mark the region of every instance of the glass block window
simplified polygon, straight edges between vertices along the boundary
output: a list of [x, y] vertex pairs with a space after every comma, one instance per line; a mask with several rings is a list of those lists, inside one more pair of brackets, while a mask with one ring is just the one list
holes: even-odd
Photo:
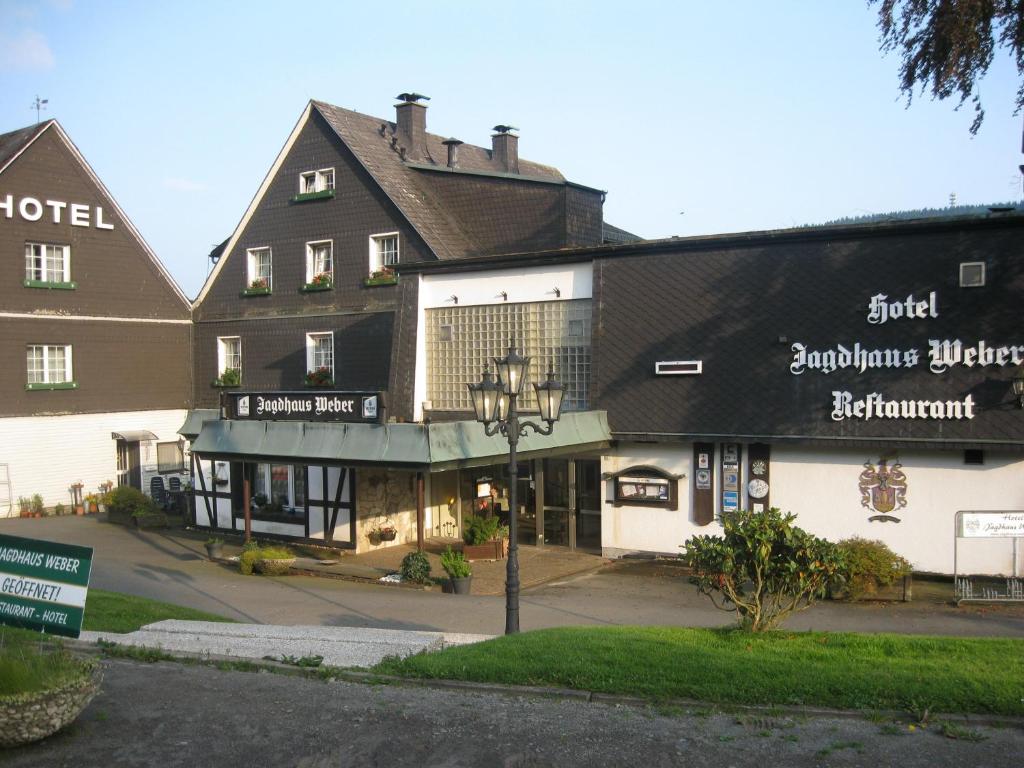
[[25, 280], [52, 282], [68, 282], [70, 251], [69, 246], [35, 243], [25, 243], [26, 267]]
[[591, 299], [579, 300], [439, 308], [426, 310], [427, 396], [437, 410], [472, 411], [466, 384], [478, 381], [484, 364], [493, 365], [492, 357], [503, 357], [507, 351], [510, 337], [514, 335], [519, 351], [531, 359], [519, 403], [521, 410], [537, 410], [532, 383], [544, 381], [550, 363], [557, 379], [566, 387], [563, 410], [583, 410], [588, 407], [591, 370]]

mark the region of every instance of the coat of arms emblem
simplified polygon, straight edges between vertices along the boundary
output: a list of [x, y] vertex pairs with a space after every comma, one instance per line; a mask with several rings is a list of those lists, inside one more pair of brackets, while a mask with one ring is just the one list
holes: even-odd
[[862, 507], [873, 510], [879, 513], [868, 518], [869, 521], [890, 522], [900, 522], [900, 519], [890, 514], [896, 509], [906, 507], [907, 478], [902, 469], [902, 465], [896, 460], [888, 467], [888, 459], [880, 458], [876, 467], [869, 461], [864, 463], [865, 470], [860, 473], [859, 486]]

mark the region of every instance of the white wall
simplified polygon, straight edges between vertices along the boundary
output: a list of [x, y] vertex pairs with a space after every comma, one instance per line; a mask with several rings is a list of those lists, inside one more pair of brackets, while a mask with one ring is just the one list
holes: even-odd
[[[867, 460], [877, 467], [879, 452], [874, 449], [813, 449], [772, 445], [770, 468], [770, 505], [797, 514], [799, 527], [833, 541], [854, 536], [882, 540], [920, 571], [952, 573], [954, 568], [954, 523], [957, 510], [1024, 510], [1024, 461], [1018, 456], [986, 452], [983, 466], [964, 466], [962, 451], [923, 451], [901, 452], [897, 455], [907, 478], [907, 506], [890, 513], [902, 522], [868, 522], [876, 512], [861, 506], [860, 475]], [[602, 547], [609, 556], [634, 551], [676, 553], [687, 538], [699, 534], [721, 534], [720, 524], [695, 525], [691, 512], [691, 482], [692, 444], [665, 444], [623, 444], [602, 459], [602, 472], [616, 472], [638, 464], [652, 465], [674, 474], [685, 474], [679, 485], [679, 508], [675, 511], [646, 507], [602, 505]], [[976, 539], [959, 541], [960, 571], [1009, 575], [1013, 572], [1012, 541], [1007, 539], [985, 541]], [[1017, 558], [1017, 572], [1024, 575], [1024, 542], [1020, 543]], [[612, 498], [611, 481], [602, 481], [602, 501]], [[719, 459], [715, 453], [715, 494], [720, 495]], [[747, 451], [744, 445], [742, 461], [745, 470]], [[744, 496], [741, 501], [745, 507], [750, 501]]]
[[[175, 441], [180, 438], [176, 431], [184, 422], [187, 411], [180, 409], [169, 410], [0, 418], [0, 463], [8, 463], [12, 487], [12, 515], [18, 515], [17, 499], [38, 493], [43, 497], [44, 505], [50, 507], [60, 503], [71, 506], [70, 486], [78, 481], [84, 483], [83, 493], [96, 492], [101, 483], [116, 481], [117, 449], [111, 432], [130, 430], [150, 430], [162, 441]], [[140, 456], [144, 486], [148, 492], [148, 477], [157, 470], [156, 442], [140, 443]], [[9, 513], [0, 507], [0, 517]]]
[[[414, 420], [423, 421], [422, 403], [426, 398], [426, 369], [425, 310], [429, 308], [495, 304], [504, 302], [499, 292], [506, 291], [508, 303], [519, 303], [592, 298], [592, 263], [557, 265], [516, 269], [487, 270], [456, 274], [420, 275], [417, 321], [415, 383], [414, 390]], [[457, 306], [451, 299], [453, 295], [459, 298]], [[556, 287], [560, 295], [555, 295]]]

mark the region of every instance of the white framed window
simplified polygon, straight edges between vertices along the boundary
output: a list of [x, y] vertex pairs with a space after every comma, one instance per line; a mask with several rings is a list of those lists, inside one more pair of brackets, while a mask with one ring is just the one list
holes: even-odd
[[272, 252], [270, 247], [260, 247], [262, 248], [247, 249], [247, 288], [253, 289], [264, 288], [270, 290], [272, 286]]
[[399, 236], [397, 232], [376, 234], [370, 236], [370, 273], [378, 272], [384, 268], [393, 266], [399, 262]]
[[27, 384], [32, 385], [63, 384], [72, 382], [72, 345], [33, 344], [27, 346]]
[[332, 190], [335, 188], [335, 173], [334, 168], [330, 168], [300, 173], [299, 194], [308, 194]]
[[314, 279], [321, 275], [326, 275], [328, 279], [333, 277], [333, 240], [306, 242], [306, 283], [312, 283]]
[[322, 332], [320, 333], [310, 333], [306, 335], [307, 372], [314, 372], [324, 368], [329, 371], [332, 378], [334, 373], [334, 355], [333, 332]]
[[261, 463], [255, 466], [253, 489], [254, 512], [258, 515], [296, 515], [304, 513], [306, 498], [306, 466], [296, 465]]
[[224, 380], [226, 373], [229, 379], [233, 370], [237, 379], [236, 383], [240, 383], [241, 365], [241, 346], [240, 337], [218, 337], [217, 341], [218, 357], [218, 376]]
[[61, 245], [27, 242], [25, 246], [26, 271], [25, 280], [60, 283], [70, 282], [70, 247], [66, 245]]

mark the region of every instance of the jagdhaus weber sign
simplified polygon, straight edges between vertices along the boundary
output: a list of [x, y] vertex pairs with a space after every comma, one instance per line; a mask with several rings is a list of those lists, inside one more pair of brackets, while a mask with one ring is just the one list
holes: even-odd
[[0, 535], [0, 623], [77, 638], [81, 630], [93, 556], [91, 548], [4, 535]]
[[317, 391], [319, 392], [306, 392], [231, 393], [227, 416], [232, 419], [247, 420], [280, 420], [329, 421], [377, 423], [381, 416], [380, 392]]

